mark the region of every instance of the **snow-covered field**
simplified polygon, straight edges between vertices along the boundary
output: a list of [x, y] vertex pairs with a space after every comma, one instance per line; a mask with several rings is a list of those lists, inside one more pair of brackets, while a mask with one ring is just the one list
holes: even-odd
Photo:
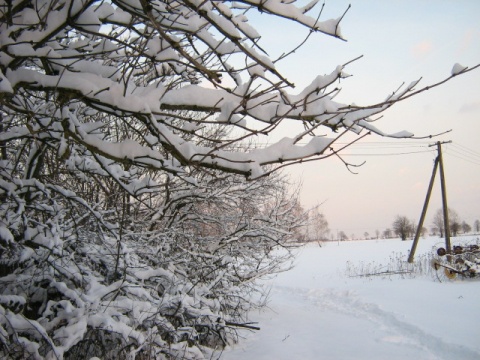
[[[412, 241], [389, 240], [370, 240], [350, 242], [330, 242], [320, 247], [316, 244], [311, 244], [299, 250], [295, 268], [271, 280], [271, 298], [268, 309], [250, 314], [250, 320], [259, 322], [261, 330], [255, 333], [243, 332], [244, 338], [240, 343], [224, 352], [222, 359], [232, 360], [241, 359], [264, 360], [277, 359], [390, 359], [480, 359], [480, 279], [458, 280], [441, 282], [433, 275], [352, 277], [351, 275], [368, 272], [379, 264], [397, 263], [400, 256], [406, 258], [411, 247]], [[415, 258], [422, 259], [422, 255], [432, 251], [432, 246], [441, 244], [442, 238], [420, 239]], [[462, 241], [477, 242], [477, 236], [452, 239], [452, 245]]]

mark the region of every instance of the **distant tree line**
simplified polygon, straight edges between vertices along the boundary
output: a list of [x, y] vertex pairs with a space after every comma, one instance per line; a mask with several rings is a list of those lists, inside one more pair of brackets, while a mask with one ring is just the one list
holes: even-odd
[[[392, 229], [386, 229], [383, 234], [386, 239], [395, 236], [399, 236], [403, 241], [416, 235], [417, 227], [416, 222], [409, 219], [405, 216], [397, 215], [392, 224]], [[456, 211], [448, 207], [448, 216], [450, 232], [450, 236], [457, 236], [461, 234], [471, 233], [472, 229], [476, 232], [480, 232], [480, 220], [476, 220], [473, 224], [473, 229], [466, 221], [462, 220]], [[443, 209], [438, 209], [434, 215], [431, 225], [430, 232], [433, 235], [439, 235], [440, 238], [445, 236], [444, 216]], [[425, 236], [428, 231], [424, 226], [421, 231], [421, 236]]]
[[[377, 239], [382, 238], [386, 239], [398, 237], [404, 240], [414, 237], [417, 231], [417, 221], [409, 219], [407, 216], [397, 215], [394, 220], [391, 228], [387, 228], [382, 232], [376, 229], [375, 235], [371, 235], [367, 232], [364, 232], [363, 239]], [[457, 236], [461, 234], [467, 234], [472, 232], [476, 233], [480, 233], [480, 220], [475, 220], [472, 225], [461, 219], [457, 212], [449, 207], [448, 211], [449, 227], [451, 236]], [[309, 229], [317, 228], [312, 234], [312, 230], [301, 236], [301, 241], [305, 241], [318, 239], [322, 240], [326, 239], [329, 233], [328, 224], [323, 214], [319, 214], [324, 223], [318, 220], [312, 222], [312, 218], [310, 216]], [[443, 238], [445, 235], [443, 208], [439, 208], [435, 213], [432, 220], [430, 230], [426, 227], [422, 227], [420, 234], [423, 237], [429, 233], [434, 236], [437, 235]], [[337, 231], [337, 235], [335, 239], [332, 233], [332, 240], [346, 241], [350, 239], [356, 239], [355, 234], [351, 234], [350, 238], [344, 231]], [[316, 230], [321, 237], [312, 236]]]

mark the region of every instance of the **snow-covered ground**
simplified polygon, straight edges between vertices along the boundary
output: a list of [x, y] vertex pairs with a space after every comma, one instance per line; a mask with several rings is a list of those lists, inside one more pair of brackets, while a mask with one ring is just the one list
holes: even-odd
[[[434, 275], [352, 277], [352, 275], [378, 270], [372, 268], [380, 264], [397, 263], [399, 258], [406, 258], [411, 247], [412, 241], [389, 240], [369, 240], [350, 242], [331, 242], [319, 247], [317, 243], [305, 246], [299, 252], [295, 268], [271, 280], [271, 298], [268, 309], [250, 314], [250, 320], [259, 322], [261, 330], [255, 333], [243, 332], [244, 338], [240, 343], [224, 352], [222, 359], [232, 360], [241, 359], [264, 360], [277, 359], [366, 359], [370, 360], [379, 359], [480, 359], [480, 279], [439, 281]], [[441, 244], [441, 238], [420, 239], [415, 258], [420, 259], [432, 250], [432, 246]], [[453, 245], [460, 241], [477, 242], [477, 236], [452, 240]]]

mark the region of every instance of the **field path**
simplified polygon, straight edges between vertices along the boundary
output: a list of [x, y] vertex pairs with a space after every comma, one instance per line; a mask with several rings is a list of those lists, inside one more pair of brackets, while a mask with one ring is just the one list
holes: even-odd
[[[286, 360], [294, 359], [311, 360], [316, 359], [399, 360], [406, 359], [451, 360], [480, 360], [479, 329], [480, 310], [477, 305], [480, 294], [480, 281], [467, 281], [442, 284], [425, 277], [409, 279], [352, 279], [347, 277], [340, 261], [353, 258], [351, 252], [346, 251], [345, 259], [341, 247], [311, 248], [299, 254], [298, 265], [291, 271], [281, 274], [271, 282], [271, 301], [268, 309], [251, 315], [251, 320], [260, 322], [261, 330], [257, 333], [244, 333], [245, 339], [237, 346], [224, 352], [222, 359], [232, 360], [247, 359], [263, 360], [272, 359]], [[333, 257], [337, 259], [335, 269], [328, 260]], [[384, 256], [377, 245], [376, 249], [379, 256]], [[356, 249], [355, 256], [361, 257]]]

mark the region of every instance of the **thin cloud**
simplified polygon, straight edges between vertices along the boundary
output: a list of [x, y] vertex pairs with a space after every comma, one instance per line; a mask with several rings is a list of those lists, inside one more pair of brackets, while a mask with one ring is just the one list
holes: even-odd
[[430, 54], [433, 50], [433, 45], [430, 41], [426, 40], [423, 41], [413, 46], [411, 50], [412, 55], [416, 58], [424, 58]]
[[478, 102], [472, 102], [463, 104], [460, 108], [459, 111], [461, 113], [467, 113], [476, 112], [480, 111], [480, 101], [476, 101]]
[[469, 50], [473, 44], [477, 44], [478, 43], [478, 39], [476, 39], [478, 35], [478, 31], [475, 29], [468, 29], [463, 35], [459, 42], [458, 51], [459, 55]]
[[420, 190], [424, 189], [425, 185], [424, 182], [417, 182], [413, 184], [412, 188], [415, 190]]

